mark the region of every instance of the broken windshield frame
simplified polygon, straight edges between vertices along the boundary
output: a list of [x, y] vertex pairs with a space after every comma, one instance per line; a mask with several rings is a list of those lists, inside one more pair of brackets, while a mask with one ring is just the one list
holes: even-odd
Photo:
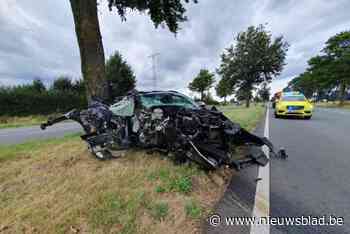
[[144, 94], [140, 95], [140, 99], [143, 106], [147, 108], [151, 108], [155, 106], [167, 106], [171, 105], [172, 106], [177, 106], [192, 109], [198, 109], [198, 105], [197, 105], [189, 98], [185, 96], [168, 93], [150, 93], [148, 94]]

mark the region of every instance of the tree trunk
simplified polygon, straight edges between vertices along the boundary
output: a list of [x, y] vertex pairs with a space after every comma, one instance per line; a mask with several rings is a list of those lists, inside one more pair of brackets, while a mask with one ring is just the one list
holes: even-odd
[[339, 106], [343, 106], [345, 101], [346, 96], [346, 92], [347, 88], [345, 81], [342, 81], [340, 84], [339, 99]]
[[250, 102], [252, 97], [251, 92], [251, 88], [249, 88], [248, 90], [247, 88], [246, 95], [246, 108], [249, 108], [250, 106]]
[[204, 91], [201, 91], [201, 101], [205, 101], [203, 100], [204, 98]]
[[250, 106], [250, 97], [247, 97], [246, 102], [246, 108], [249, 108]]
[[225, 95], [224, 97], [224, 105], [226, 105], [227, 104], [226, 97]]
[[70, 2], [74, 18], [75, 29], [80, 51], [81, 63], [81, 69], [86, 86], [88, 102], [90, 103], [92, 98], [96, 97], [104, 100], [108, 100], [108, 89], [105, 71], [105, 61], [104, 52], [100, 30], [97, 11], [97, 0], [70, 0]]

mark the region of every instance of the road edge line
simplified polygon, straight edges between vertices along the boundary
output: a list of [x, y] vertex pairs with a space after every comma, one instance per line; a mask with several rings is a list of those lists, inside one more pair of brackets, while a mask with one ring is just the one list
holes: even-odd
[[[260, 179], [257, 183], [255, 197], [254, 206], [252, 216], [253, 218], [254, 216], [257, 223], [260, 217], [269, 217], [270, 209], [270, 162], [264, 167], [258, 167], [258, 177]], [[270, 234], [270, 225], [251, 225], [250, 234], [256, 234], [260, 233], [265, 234]], [[269, 138], [269, 107], [267, 107], [264, 132], [264, 137]], [[263, 146], [262, 149], [266, 156], [269, 158], [269, 150], [267, 146]]]

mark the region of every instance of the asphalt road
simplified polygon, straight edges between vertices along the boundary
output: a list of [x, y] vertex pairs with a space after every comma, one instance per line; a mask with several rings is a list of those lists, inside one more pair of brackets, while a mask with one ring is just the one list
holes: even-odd
[[[312, 120], [288, 119], [274, 119], [272, 109], [270, 109], [269, 120], [269, 137], [276, 147], [285, 147], [289, 156], [288, 160], [270, 159], [270, 175], [268, 179], [270, 188], [269, 213], [270, 217], [320, 217], [325, 216], [326, 223], [330, 215], [343, 219], [344, 224], [340, 226], [323, 226], [319, 225], [297, 226], [278, 225], [270, 227], [270, 233], [350, 233], [350, 111], [334, 109], [316, 109]], [[251, 217], [255, 203], [254, 198], [257, 188], [256, 184], [262, 181], [256, 182], [257, 174], [256, 168], [251, 168], [235, 175], [223, 197], [216, 207], [215, 212], [220, 215], [222, 219], [226, 217], [239, 216]], [[207, 224], [206, 233], [255, 233], [250, 226], [227, 226], [222, 222], [220, 226], [214, 227]], [[257, 135], [263, 135], [264, 122], [257, 129]]]
[[0, 129], [0, 145], [5, 145], [22, 143], [30, 140], [51, 138], [60, 137], [64, 136], [64, 135], [77, 132], [82, 131], [82, 129], [79, 124], [71, 122], [64, 123], [60, 123], [48, 128], [44, 131], [41, 130], [39, 126], [24, 127], [18, 128]]
[[[292, 216], [296, 217], [312, 215], [313, 216], [328, 216], [333, 215], [344, 219], [344, 226], [282, 226], [278, 227], [278, 231], [285, 233], [350, 233], [350, 120], [350, 112], [336, 109], [317, 109], [311, 120], [284, 119], [274, 119], [270, 111], [270, 137], [272, 141], [278, 147], [285, 147], [290, 157], [286, 162], [278, 160], [273, 160], [270, 168], [270, 214], [275, 217]], [[270, 233], [279, 233], [272, 228]]]

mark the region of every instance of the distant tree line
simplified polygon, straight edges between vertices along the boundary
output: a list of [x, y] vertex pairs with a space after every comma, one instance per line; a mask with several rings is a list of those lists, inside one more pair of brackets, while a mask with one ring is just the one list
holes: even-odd
[[[4, 86], [0, 87], [0, 115], [17, 116], [21, 116], [43, 114], [62, 113], [70, 110], [74, 108], [82, 109], [87, 107], [86, 85], [85, 82], [81, 79], [74, 81], [71, 77], [65, 76], [60, 76], [54, 80], [50, 87], [46, 87], [41, 79], [34, 79], [32, 83], [13, 86]], [[116, 97], [122, 96], [135, 87], [136, 79], [134, 74], [131, 68], [123, 58], [119, 52], [115, 52], [106, 62], [106, 75], [108, 82], [108, 86], [110, 90], [110, 98], [104, 101], [112, 103]]]
[[289, 82], [288, 87], [285, 88], [285, 91], [295, 90], [304, 93], [306, 97], [318, 99], [329, 99], [333, 100], [336, 99], [340, 101], [339, 104], [342, 105], [347, 98], [350, 98], [349, 94], [350, 88], [350, 31], [345, 31], [335, 35], [328, 39], [320, 55], [311, 58], [308, 62], [308, 67], [305, 72], [300, 75]]

